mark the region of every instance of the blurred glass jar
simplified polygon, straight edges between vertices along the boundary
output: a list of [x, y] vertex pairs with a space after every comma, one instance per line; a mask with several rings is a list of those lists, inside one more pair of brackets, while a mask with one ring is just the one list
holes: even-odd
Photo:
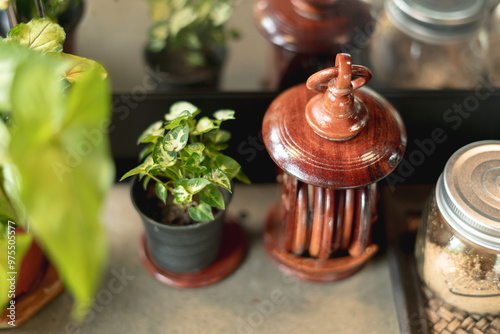
[[448, 304], [467, 312], [477, 314], [500, 314], [500, 141], [480, 141], [466, 146], [455, 152], [448, 161], [435, 189], [428, 199], [418, 231], [415, 252], [419, 276], [434, 294]]
[[487, 68], [488, 78], [490, 82], [496, 87], [500, 87], [500, 5], [497, 5], [491, 13], [488, 28], [489, 49], [487, 57]]
[[406, 89], [463, 89], [474, 88], [483, 83], [487, 46], [485, 24], [487, 9], [486, 0], [385, 0], [385, 10], [380, 14], [370, 49], [371, 69], [380, 86], [384, 87]]

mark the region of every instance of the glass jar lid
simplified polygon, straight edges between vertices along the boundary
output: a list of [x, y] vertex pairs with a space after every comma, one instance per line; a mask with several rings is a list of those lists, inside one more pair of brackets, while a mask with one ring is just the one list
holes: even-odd
[[476, 142], [465, 146], [453, 154], [446, 164], [444, 171], [440, 177], [436, 189], [436, 201], [443, 216], [450, 225], [463, 236], [479, 245], [500, 251], [500, 140], [489, 140]]
[[486, 13], [486, 0], [390, 0], [386, 2], [386, 9], [388, 16], [396, 27], [411, 36], [429, 43], [454, 43], [458, 41], [466, 39], [472, 34], [478, 30], [482, 23]]

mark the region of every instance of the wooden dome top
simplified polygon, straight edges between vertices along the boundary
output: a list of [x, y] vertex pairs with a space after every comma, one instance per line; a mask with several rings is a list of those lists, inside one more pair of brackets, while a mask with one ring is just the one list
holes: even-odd
[[[268, 152], [277, 165], [289, 174], [306, 183], [321, 187], [338, 189], [360, 187], [377, 181], [385, 177], [394, 170], [401, 160], [406, 147], [406, 131], [397, 110], [382, 97], [367, 87], [361, 87], [371, 79], [371, 72], [366, 67], [351, 65], [350, 54], [337, 54], [336, 66], [319, 72], [310, 77], [307, 83], [290, 88], [278, 96], [269, 107], [263, 121], [263, 138]], [[355, 80], [351, 82], [351, 76], [358, 76]]]

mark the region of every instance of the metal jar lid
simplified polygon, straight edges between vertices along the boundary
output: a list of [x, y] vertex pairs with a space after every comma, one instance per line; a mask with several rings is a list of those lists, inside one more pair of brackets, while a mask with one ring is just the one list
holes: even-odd
[[471, 241], [481, 246], [500, 251], [500, 140], [489, 140], [476, 142], [463, 147], [453, 154], [446, 164], [444, 171], [440, 177], [436, 189], [436, 198], [437, 204], [443, 216], [452, 228]]
[[480, 28], [486, 13], [486, 0], [391, 0], [386, 2], [386, 11], [391, 22], [399, 29], [410, 36], [428, 43], [447, 44], [467, 39]]

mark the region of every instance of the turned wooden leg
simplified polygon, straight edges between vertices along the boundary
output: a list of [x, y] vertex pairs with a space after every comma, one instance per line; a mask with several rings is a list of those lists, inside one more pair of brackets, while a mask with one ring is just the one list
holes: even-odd
[[292, 252], [297, 255], [302, 255], [305, 250], [307, 236], [308, 222], [308, 213], [307, 211], [308, 207], [307, 184], [301, 182], [299, 190], [297, 197], [297, 202], [295, 218], [295, 228], [293, 242], [293, 248]]
[[295, 211], [297, 196], [297, 189], [298, 183], [297, 179], [293, 177], [289, 177], [288, 193], [287, 196], [289, 200], [288, 205], [286, 221], [284, 234], [285, 242], [285, 249], [290, 252], [294, 251], [293, 250], [293, 239], [295, 227]]
[[355, 198], [355, 189], [347, 189], [345, 197], [345, 204], [343, 224], [342, 235], [341, 247], [340, 249], [344, 250], [348, 248], [351, 240], [353, 220], [354, 220]]
[[370, 225], [370, 220], [371, 216], [370, 211], [371, 207], [370, 196], [370, 189], [367, 187], [363, 187], [356, 190], [356, 211], [354, 225], [353, 241], [348, 250], [350, 255], [354, 257], [360, 256], [366, 249], [369, 237]]
[[334, 231], [335, 215], [334, 209], [335, 207], [335, 190], [331, 189], [326, 189], [325, 192], [324, 216], [323, 225], [323, 231], [322, 236], [321, 245], [318, 257], [319, 259], [324, 260], [328, 259], [330, 256]]
[[319, 254], [320, 249], [323, 230], [324, 220], [324, 195], [325, 189], [320, 187], [315, 187], [314, 207], [314, 211], [312, 227], [311, 238], [309, 246], [309, 253], [311, 257], [317, 258]]
[[335, 219], [334, 238], [332, 243], [331, 252], [333, 253], [339, 250], [341, 247], [343, 231], [343, 225], [345, 210], [345, 199], [346, 193], [344, 189], [335, 191], [336, 196], [335, 209], [336, 215]]

